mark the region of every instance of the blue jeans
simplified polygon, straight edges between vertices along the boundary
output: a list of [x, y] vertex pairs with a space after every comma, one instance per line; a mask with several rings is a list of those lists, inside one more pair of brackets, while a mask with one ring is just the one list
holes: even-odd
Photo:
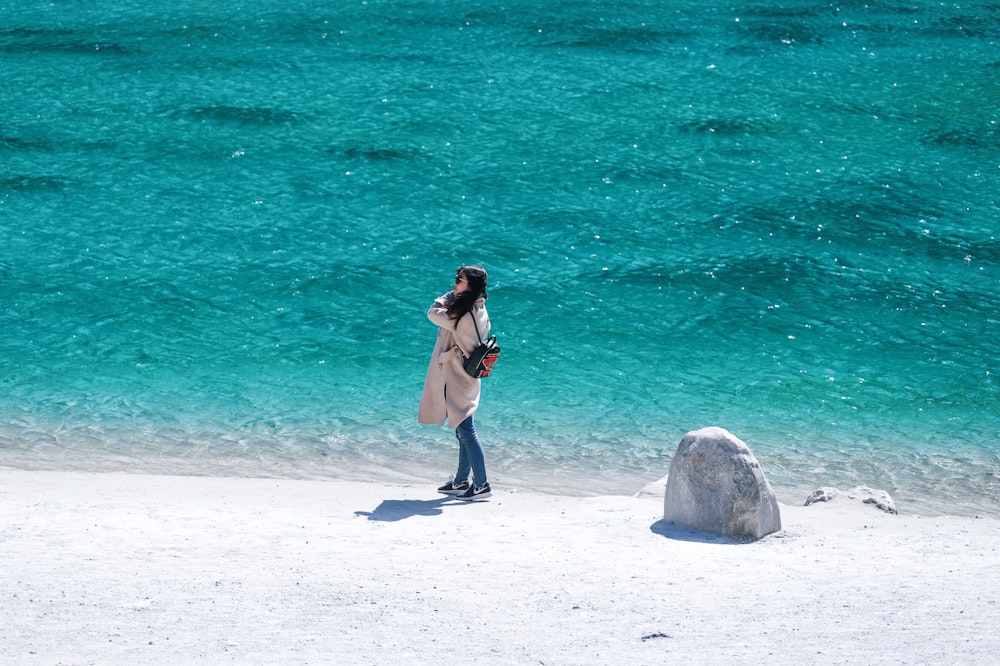
[[473, 483], [477, 486], [484, 486], [487, 482], [487, 478], [483, 448], [475, 429], [472, 414], [456, 428], [456, 434], [459, 444], [459, 457], [458, 470], [455, 476], [455, 483], [459, 484], [468, 479], [470, 468], [473, 474]]

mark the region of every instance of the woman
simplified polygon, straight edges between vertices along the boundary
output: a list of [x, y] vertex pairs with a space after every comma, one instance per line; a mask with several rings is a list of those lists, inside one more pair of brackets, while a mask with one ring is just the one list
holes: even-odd
[[[437, 338], [425, 380], [419, 406], [418, 421], [424, 424], [448, 425], [454, 428], [459, 445], [458, 473], [437, 491], [455, 496], [464, 500], [481, 500], [492, 496], [486, 472], [483, 448], [475, 430], [473, 416], [478, 407], [480, 396], [480, 379], [467, 375], [463, 366], [464, 359], [490, 335], [490, 323], [485, 304], [487, 297], [487, 273], [481, 266], [463, 266], [457, 269], [453, 290], [437, 298], [427, 313], [430, 320], [439, 327]], [[469, 481], [470, 470], [472, 474], [471, 485]]]

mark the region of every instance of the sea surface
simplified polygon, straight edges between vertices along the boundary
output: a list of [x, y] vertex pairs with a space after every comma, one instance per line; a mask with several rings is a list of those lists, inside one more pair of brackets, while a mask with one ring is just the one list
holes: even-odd
[[494, 486], [580, 495], [633, 493], [664, 475], [683, 434], [707, 426], [722, 426], [749, 444], [782, 503], [799, 504], [816, 488], [866, 486], [889, 491], [902, 513], [1000, 515], [1000, 10], [997, 1], [820, 2], [362, 0], [0, 2], [0, 467], [428, 483], [429, 491], [453, 472], [458, 450], [450, 430], [416, 424], [417, 402], [436, 331], [424, 314], [463, 263], [483, 263], [490, 274], [489, 308], [503, 352], [494, 375], [485, 380], [477, 422]]

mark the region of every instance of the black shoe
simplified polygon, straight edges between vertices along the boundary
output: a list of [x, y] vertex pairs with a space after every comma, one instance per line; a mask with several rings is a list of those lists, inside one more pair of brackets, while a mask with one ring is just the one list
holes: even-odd
[[477, 487], [475, 486], [470, 487], [462, 494], [458, 495], [458, 499], [470, 501], [486, 499], [491, 497], [491, 490], [488, 482], [482, 486]]
[[451, 480], [439, 488], [437, 492], [450, 495], [462, 495], [472, 488], [468, 480], [456, 485], [454, 480]]

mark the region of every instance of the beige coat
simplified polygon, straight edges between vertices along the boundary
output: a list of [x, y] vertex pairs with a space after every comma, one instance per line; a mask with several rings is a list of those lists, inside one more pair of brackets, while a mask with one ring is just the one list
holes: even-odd
[[[480, 396], [480, 380], [467, 374], [463, 367], [464, 357], [480, 344], [471, 316], [466, 315], [460, 319], [456, 329], [453, 321], [447, 317], [447, 306], [454, 295], [450, 292], [436, 299], [427, 314], [428, 318], [439, 327], [436, 341], [427, 372], [419, 405], [418, 423], [443, 425], [447, 422], [450, 428], [455, 429], [478, 408]], [[474, 305], [471, 314], [475, 318], [481, 338], [485, 341], [490, 331], [490, 323], [484, 299], [480, 298]]]

